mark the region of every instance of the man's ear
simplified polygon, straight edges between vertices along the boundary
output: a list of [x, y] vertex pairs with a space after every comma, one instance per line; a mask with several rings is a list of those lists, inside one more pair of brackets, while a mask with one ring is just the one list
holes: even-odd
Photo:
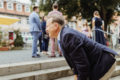
[[60, 28], [59, 27], [58, 23], [55, 23], [55, 24], [56, 29]]
[[55, 26], [58, 27], [58, 23], [55, 23]]
[[55, 22], [56, 32], [59, 32], [59, 25], [60, 24], [56, 23]]

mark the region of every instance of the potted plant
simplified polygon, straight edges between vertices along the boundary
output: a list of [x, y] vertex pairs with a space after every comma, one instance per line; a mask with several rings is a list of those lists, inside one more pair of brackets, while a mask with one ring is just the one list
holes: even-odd
[[14, 41], [14, 46], [16, 46], [12, 49], [22, 49], [24, 44], [22, 36], [20, 34], [19, 30], [17, 30], [13, 32], [16, 34], [16, 39]]
[[0, 51], [8, 51], [9, 49], [7, 46], [6, 39], [5, 41], [2, 37], [2, 33], [1, 28], [0, 26]]
[[8, 51], [9, 49], [8, 44], [6, 40], [2, 40], [4, 41], [1, 41], [0, 51]]

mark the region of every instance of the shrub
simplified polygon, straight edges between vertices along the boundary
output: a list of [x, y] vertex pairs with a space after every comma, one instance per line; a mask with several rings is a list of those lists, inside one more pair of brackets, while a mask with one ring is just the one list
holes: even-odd
[[14, 42], [14, 46], [17, 47], [23, 47], [24, 44], [22, 36], [19, 34], [19, 31], [14, 31], [16, 35], [16, 38]]

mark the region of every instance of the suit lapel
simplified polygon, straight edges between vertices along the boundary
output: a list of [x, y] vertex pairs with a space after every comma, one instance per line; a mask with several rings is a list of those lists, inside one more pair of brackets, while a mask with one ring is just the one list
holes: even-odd
[[59, 44], [62, 52], [64, 55], [64, 53], [62, 46], [62, 42], [63, 44], [62, 40], [64, 28], [64, 26], [61, 30], [60, 37], [60, 39]]
[[61, 42], [62, 39], [62, 35], [65, 27], [64, 26], [61, 30], [60, 37], [60, 44], [62, 41]]

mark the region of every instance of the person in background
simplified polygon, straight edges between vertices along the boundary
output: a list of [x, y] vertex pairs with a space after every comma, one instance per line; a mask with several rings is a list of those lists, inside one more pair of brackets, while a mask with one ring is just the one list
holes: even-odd
[[118, 32], [119, 36], [118, 34], [119, 38], [118, 37], [119, 49], [120, 47], [120, 16], [118, 15], [119, 13], [120, 12], [116, 11], [114, 13], [113, 19], [115, 20], [117, 21], [115, 21], [118, 26], [118, 30], [119, 34]]
[[87, 37], [91, 38], [91, 30], [89, 25], [88, 27], [88, 23], [87, 20], [84, 20], [83, 23], [83, 27], [81, 28], [81, 32], [87, 36]]
[[37, 51], [37, 43], [39, 36], [40, 32], [42, 32], [40, 20], [39, 15], [37, 14], [39, 11], [39, 10], [38, 6], [34, 6], [33, 8], [33, 12], [30, 14], [29, 18], [30, 28], [30, 32], [33, 38], [32, 49], [32, 56], [33, 58], [37, 58], [41, 56], [38, 54], [37, 53], [38, 49]]
[[64, 17], [65, 21], [65, 27], [69, 27], [68, 22], [67, 16]]
[[[43, 43], [43, 31], [39, 33], [39, 49], [40, 49], [40, 53], [42, 53], [42, 43]], [[41, 22], [41, 28], [43, 30], [43, 28], [42, 28], [42, 22]], [[39, 51], [39, 50], [36, 50]], [[37, 53], [38, 53], [38, 52]]]
[[120, 20], [118, 21], [119, 33], [119, 50], [120, 48]]
[[[52, 7], [53, 9], [53, 11], [49, 12], [48, 15], [49, 16], [53, 14], [61, 15], [62, 17], [62, 13], [59, 11], [58, 10], [58, 4], [56, 3], [54, 3]], [[51, 51], [51, 55], [48, 57], [56, 57], [55, 52], [55, 38], [50, 38], [51, 44], [51, 49], [52, 47]], [[60, 58], [62, 55], [60, 52], [59, 54]]]
[[77, 22], [77, 30], [81, 32], [81, 30], [83, 26], [83, 21], [81, 13], [78, 17]]
[[[43, 32], [40, 32], [39, 35], [39, 44], [40, 52], [42, 52], [42, 48], [43, 38]], [[41, 24], [41, 26], [42, 26], [42, 25]]]
[[49, 40], [49, 36], [46, 32], [46, 16], [43, 16], [42, 19], [42, 24], [41, 22], [42, 28], [42, 53], [48, 55], [48, 52], [47, 54], [48, 50]]
[[95, 41], [101, 44], [106, 45], [106, 41], [104, 35], [104, 33], [102, 32], [104, 29], [104, 25], [103, 21], [100, 17], [100, 15], [98, 11], [95, 11], [94, 14], [94, 16], [92, 20], [92, 29], [94, 33], [93, 32], [93, 37]]
[[78, 31], [75, 30], [67, 27], [64, 27], [64, 20], [63, 16], [58, 15], [54, 14], [49, 16], [48, 15], [47, 24], [47, 28], [46, 30], [48, 34], [49, 32], [49, 37], [56, 38], [58, 39], [58, 42], [62, 52], [67, 62], [73, 71], [75, 76], [75, 79], [78, 80], [108, 80], [111, 76], [114, 71], [115, 67], [115, 63], [116, 59], [115, 60], [115, 55], [119, 55], [117, 53], [109, 48], [94, 41], [90, 39], [86, 36]]
[[112, 39], [112, 46], [114, 50], [117, 46], [117, 44], [119, 33], [119, 27], [117, 22], [115, 22], [111, 25], [113, 26], [109, 26], [111, 27]]

